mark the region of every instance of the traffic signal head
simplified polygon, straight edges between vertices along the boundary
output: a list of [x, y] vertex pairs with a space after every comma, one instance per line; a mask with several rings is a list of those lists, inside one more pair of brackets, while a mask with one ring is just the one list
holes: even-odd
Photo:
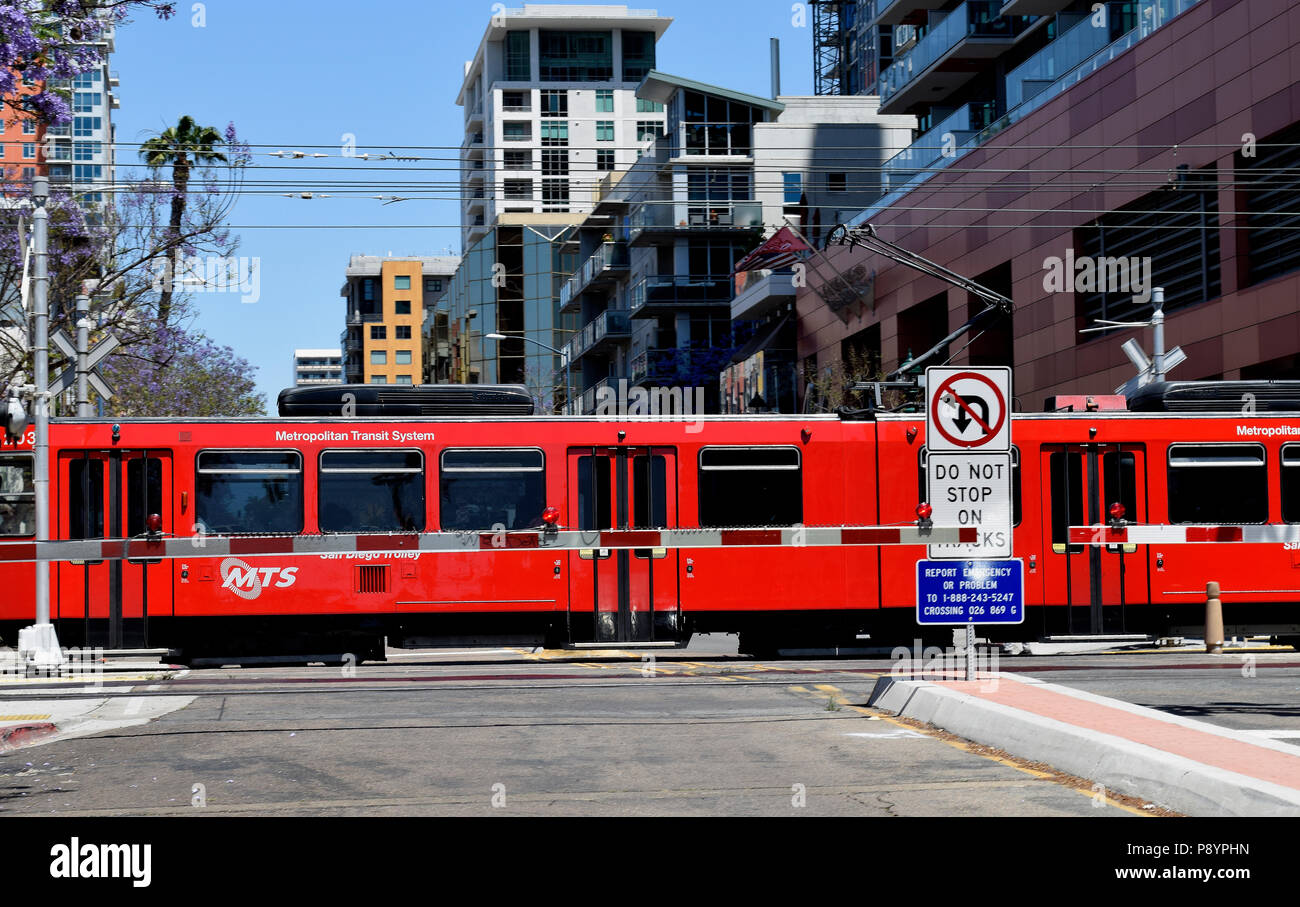
[[0, 423], [3, 427], [6, 439], [16, 443], [26, 430], [28, 423], [27, 414], [16, 389], [11, 389], [7, 400], [0, 402]]

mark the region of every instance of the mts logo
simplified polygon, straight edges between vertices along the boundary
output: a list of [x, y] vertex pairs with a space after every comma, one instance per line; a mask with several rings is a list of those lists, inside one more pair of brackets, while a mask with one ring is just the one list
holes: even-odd
[[292, 586], [296, 579], [297, 567], [253, 567], [238, 558], [226, 558], [221, 565], [222, 587], [247, 600], [257, 599], [264, 589], [273, 586], [277, 588], [286, 588]]

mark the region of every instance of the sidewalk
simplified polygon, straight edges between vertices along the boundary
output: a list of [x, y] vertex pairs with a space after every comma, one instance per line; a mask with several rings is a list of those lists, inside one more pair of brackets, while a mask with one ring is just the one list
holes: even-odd
[[1196, 816], [1300, 816], [1300, 748], [1076, 689], [1010, 673], [981, 673], [978, 680], [912, 680], [897, 676], [879, 679], [868, 705], [928, 723], [965, 738], [1100, 783], [1111, 790], [1148, 800], [1170, 809]]
[[[66, 666], [57, 676], [31, 675], [12, 653], [0, 653], [0, 755], [37, 744], [142, 724], [188, 704], [194, 697], [153, 695], [163, 687], [161, 682], [183, 673], [185, 669], [153, 662], [108, 661], [75, 663]], [[132, 695], [133, 688], [146, 685], [139, 695]]]

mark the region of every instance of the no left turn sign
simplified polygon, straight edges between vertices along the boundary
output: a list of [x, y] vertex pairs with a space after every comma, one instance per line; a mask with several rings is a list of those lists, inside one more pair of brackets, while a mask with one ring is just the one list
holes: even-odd
[[952, 367], [931, 367], [926, 370], [927, 402], [927, 425], [926, 448], [932, 451], [977, 452], [1010, 451], [1010, 399], [1011, 369], [1004, 367], [966, 368]]

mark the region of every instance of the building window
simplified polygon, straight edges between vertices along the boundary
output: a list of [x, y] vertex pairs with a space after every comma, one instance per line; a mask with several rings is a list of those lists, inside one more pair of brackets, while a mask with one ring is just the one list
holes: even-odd
[[548, 211], [567, 210], [569, 203], [569, 183], [567, 179], [543, 179], [542, 184], [543, 202], [544, 210]]
[[[412, 333], [412, 327], [408, 325], [399, 325], [395, 327], [395, 340], [407, 340], [411, 339]], [[401, 364], [400, 353], [399, 354], [398, 364]]]
[[373, 385], [384, 385], [388, 384], [386, 375], [372, 375], [370, 382]]
[[409, 290], [411, 287], [411, 280], [410, 276], [403, 276], [399, 275], [394, 277], [394, 290]]
[[73, 143], [73, 161], [91, 161], [96, 159], [102, 152], [102, 143], [95, 141], [79, 141]]
[[89, 113], [94, 111], [101, 103], [101, 92], [74, 92], [73, 97], [73, 111], [77, 113]]
[[596, 92], [596, 103], [595, 108], [596, 112], [605, 112], [610, 113], [614, 112], [614, 94], [612, 89], [598, 89]]
[[375, 290], [375, 278], [364, 278], [362, 282], [362, 297], [363, 301], [373, 301]]
[[386, 326], [382, 325], [372, 325], [370, 329], [370, 339], [375, 340], [386, 340]]
[[[1155, 191], [1075, 231], [1074, 247], [1077, 251], [1073, 274], [1065, 274], [1064, 264], [1058, 269], [1056, 291], [1074, 293], [1077, 328], [1092, 327], [1097, 319], [1124, 321], [1147, 318], [1151, 303], [1133, 301], [1142, 291], [1136, 284], [1145, 282], [1147, 291], [1157, 275], [1165, 290], [1165, 313], [1220, 296], [1220, 265], [1217, 169], [1212, 166], [1180, 176], [1177, 187]], [[1076, 335], [1081, 343], [1096, 338], [1097, 334]], [[1053, 276], [1045, 273], [1045, 287]]]
[[664, 103], [647, 100], [642, 98], [637, 98], [636, 105], [636, 112], [641, 113], [662, 113], [664, 110]]
[[412, 375], [397, 375], [395, 383], [399, 385], [413, 385]]
[[299, 533], [303, 527], [302, 456], [296, 451], [209, 451], [200, 452], [196, 459], [195, 517], [205, 531], [218, 534]]
[[527, 91], [502, 91], [502, 107], [503, 111], [512, 112], [529, 112], [531, 109], [530, 96], [531, 93]]
[[85, 138], [92, 137], [102, 129], [102, 117], [74, 117], [72, 133], [73, 137], [81, 137]]
[[534, 449], [446, 449], [441, 456], [439, 521], [443, 530], [490, 530], [498, 523], [507, 530], [534, 528], [539, 525], [545, 504], [545, 465], [542, 451]]
[[507, 170], [519, 170], [526, 171], [532, 169], [532, 152], [528, 150], [504, 150], [503, 168]]
[[597, 158], [596, 163], [596, 169], [600, 171], [610, 171], [614, 170], [616, 165], [615, 158], [615, 152], [612, 150], [598, 150], [596, 153]]
[[503, 139], [506, 141], [530, 141], [532, 133], [531, 126], [531, 121], [503, 121]]
[[412, 351], [408, 350], [399, 350], [395, 352], [395, 364], [400, 365], [407, 365], [412, 364]]
[[540, 113], [542, 117], [567, 117], [568, 111], [568, 92], [564, 90], [557, 90], [548, 89], [540, 91]]
[[802, 522], [802, 495], [800, 451], [792, 447], [705, 447], [699, 453], [699, 522], [701, 527], [787, 526]]
[[1192, 445], [1176, 444], [1170, 446], [1168, 454], [1169, 523], [1226, 523], [1230, 524], [1263, 523], [1268, 519], [1267, 472], [1264, 447], [1257, 445]]
[[640, 142], [656, 138], [663, 135], [664, 123], [657, 121], [637, 121], [637, 141]]
[[568, 123], [564, 121], [549, 121], [540, 123], [541, 135], [541, 145], [546, 146], [566, 146], [568, 142]]
[[22, 122], [22, 135], [35, 135], [36, 131], [36, 124], [34, 120], [30, 119], [24, 119]]
[[1300, 123], [1281, 132], [1260, 140], [1254, 157], [1244, 157], [1239, 150], [1235, 157], [1235, 174], [1239, 186], [1247, 189], [1241, 193], [1246, 213], [1246, 232], [1248, 283], [1255, 284], [1300, 268], [1300, 243], [1295, 242], [1296, 231], [1300, 225], [1300, 187], [1294, 179], [1276, 179], [1277, 174], [1293, 174], [1300, 170]]
[[614, 141], [615, 137], [614, 125], [614, 121], [597, 121], [596, 126], [596, 137], [598, 141]]
[[74, 182], [84, 183], [102, 179], [102, 165], [96, 164], [92, 165], [82, 164], [74, 164], [73, 171]]
[[30, 182], [34, 180], [35, 174], [35, 167], [22, 167], [22, 180], [25, 182]]
[[747, 155], [751, 153], [752, 123], [762, 121], [762, 114], [757, 108], [698, 92], [688, 91], [683, 93], [683, 129], [685, 149], [690, 154], [727, 155]]
[[802, 174], [798, 173], [783, 173], [784, 197], [784, 203], [788, 205], [795, 205], [799, 204], [802, 197]]
[[607, 82], [613, 80], [612, 32], [554, 31], [541, 30], [539, 34], [539, 80], [545, 82]]
[[418, 450], [328, 450], [321, 453], [318, 486], [319, 529], [323, 532], [351, 533], [372, 532], [419, 532], [425, 529], [425, 514], [423, 453]]
[[387, 365], [387, 355], [386, 351], [380, 350], [373, 350], [370, 355], [370, 365]]
[[22, 159], [35, 159], [36, 155], [36, 143], [22, 143]]
[[532, 200], [533, 196], [533, 181], [530, 179], [508, 179], [504, 181], [504, 198], [507, 200]]
[[437, 278], [425, 278], [424, 287], [426, 293], [438, 293], [442, 292], [442, 280]]
[[398, 300], [394, 302], [394, 308], [395, 315], [411, 315], [411, 300]]
[[842, 172], [833, 172], [827, 174], [827, 191], [833, 193], [841, 193], [846, 191], [847, 187], [847, 174]]
[[532, 81], [531, 63], [530, 31], [512, 31], [507, 33], [506, 40], [506, 81]]
[[569, 172], [569, 153], [567, 149], [556, 149], [548, 148], [542, 150], [542, 176], [567, 176]]
[[653, 32], [633, 31], [623, 30], [622, 35], [623, 67], [623, 82], [640, 82], [655, 66], [655, 37]]
[[72, 87], [78, 89], [91, 89], [100, 84], [101, 78], [100, 72], [96, 70], [86, 72], [75, 75], [72, 80]]

